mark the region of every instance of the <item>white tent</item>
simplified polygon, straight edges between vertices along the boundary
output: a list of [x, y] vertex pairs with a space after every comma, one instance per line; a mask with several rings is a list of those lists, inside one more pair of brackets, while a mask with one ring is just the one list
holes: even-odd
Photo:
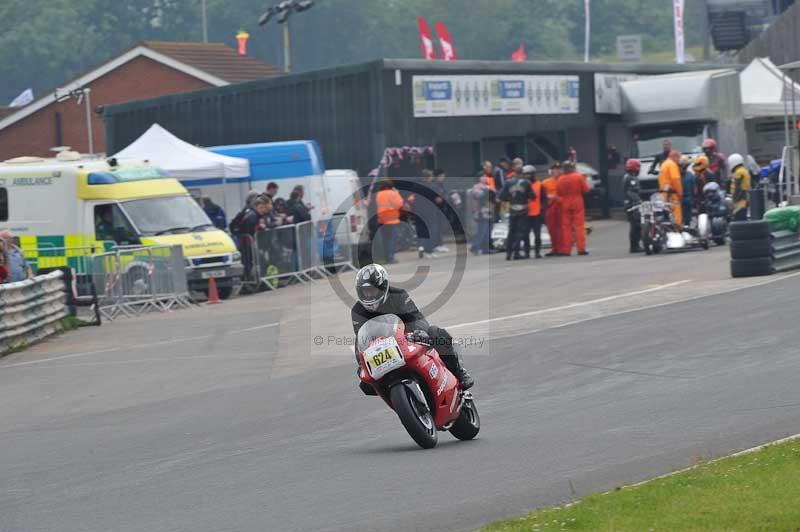
[[175, 136], [158, 124], [153, 124], [145, 133], [132, 143], [114, 156], [118, 160], [131, 159], [145, 159], [181, 180], [225, 179], [246, 178], [250, 176], [249, 160], [221, 155], [190, 144]]
[[153, 124], [143, 135], [114, 156], [121, 161], [126, 159], [147, 160], [152, 164], [168, 172], [193, 191], [198, 190], [203, 196], [207, 196], [222, 206], [227, 213], [235, 213], [242, 205], [244, 196], [249, 189], [250, 165], [247, 159], [227, 156], [214, 153], [185, 142], [157, 124]]
[[783, 102], [787, 102], [791, 114], [791, 92], [793, 87], [796, 94], [796, 99], [800, 99], [800, 85], [791, 82], [788, 77], [784, 78], [783, 72], [767, 58], [756, 58], [741, 72], [740, 76], [744, 117], [746, 119], [773, 117], [783, 117], [786, 109]]

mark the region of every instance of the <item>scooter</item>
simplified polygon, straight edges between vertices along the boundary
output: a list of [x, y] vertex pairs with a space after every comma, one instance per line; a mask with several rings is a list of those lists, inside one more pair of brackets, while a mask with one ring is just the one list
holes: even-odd
[[416, 340], [412, 333], [406, 333], [404, 323], [397, 315], [388, 314], [372, 318], [360, 328], [357, 338], [360, 386], [366, 395], [378, 395], [394, 410], [408, 433], [421, 448], [428, 449], [435, 447], [438, 441], [438, 431], [448, 431], [459, 440], [470, 440], [476, 437], [480, 429], [480, 419], [471, 392], [461, 390], [458, 379], [449, 371], [434, 348]]

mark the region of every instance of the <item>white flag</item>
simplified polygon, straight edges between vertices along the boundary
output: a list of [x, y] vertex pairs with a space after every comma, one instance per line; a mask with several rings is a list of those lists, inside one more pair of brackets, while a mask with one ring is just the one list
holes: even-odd
[[685, 52], [684, 29], [684, 0], [673, 0], [674, 8], [674, 24], [676, 56], [676, 64], [685, 64]]
[[591, 0], [585, 0], [584, 4], [585, 10], [585, 43], [584, 58], [584, 62], [588, 63], [590, 59], [590, 50], [591, 28]]
[[9, 105], [9, 107], [19, 107], [27, 105], [34, 101], [34, 96], [32, 88], [28, 88], [15, 98]]

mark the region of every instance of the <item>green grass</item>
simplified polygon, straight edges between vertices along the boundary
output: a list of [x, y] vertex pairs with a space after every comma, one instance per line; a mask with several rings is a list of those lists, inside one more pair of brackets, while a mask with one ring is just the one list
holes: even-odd
[[[635, 63], [655, 64], [675, 63], [675, 52], [674, 47], [657, 51], [643, 52], [641, 60]], [[621, 63], [617, 55], [614, 53], [604, 55], [594, 56], [590, 59], [595, 62], [606, 63]], [[701, 46], [696, 47], [687, 47], [686, 54], [693, 56], [695, 62], [703, 63], [703, 51]], [[709, 62], [714, 63], [713, 59]]]
[[760, 451], [704, 464], [685, 472], [652, 481], [639, 486], [618, 489], [608, 493], [592, 495], [566, 507], [541, 510], [526, 517], [496, 523], [484, 528], [484, 532], [519, 531], [639, 531], [775, 531], [800, 532], [800, 439], [789, 442], [767, 447]]

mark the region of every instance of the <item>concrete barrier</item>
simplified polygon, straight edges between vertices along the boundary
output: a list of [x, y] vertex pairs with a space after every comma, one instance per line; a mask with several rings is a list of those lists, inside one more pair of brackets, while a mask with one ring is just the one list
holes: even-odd
[[61, 320], [68, 315], [61, 270], [20, 282], [0, 285], [0, 355], [10, 349], [20, 347], [37, 341], [61, 330]]

